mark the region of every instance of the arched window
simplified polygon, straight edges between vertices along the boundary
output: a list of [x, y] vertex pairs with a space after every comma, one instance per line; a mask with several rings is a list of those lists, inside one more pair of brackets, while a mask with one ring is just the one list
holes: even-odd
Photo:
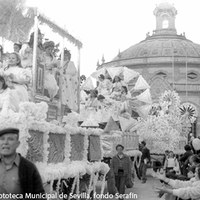
[[162, 28], [165, 29], [167, 29], [169, 26], [169, 21], [167, 20], [163, 20], [162, 24]]
[[155, 75], [159, 76], [163, 76], [161, 77], [165, 78], [167, 77], [167, 74], [163, 72], [159, 72]]
[[198, 76], [195, 72], [191, 72], [189, 73], [188, 73], [187, 77], [190, 79], [194, 80], [194, 79], [198, 78]]

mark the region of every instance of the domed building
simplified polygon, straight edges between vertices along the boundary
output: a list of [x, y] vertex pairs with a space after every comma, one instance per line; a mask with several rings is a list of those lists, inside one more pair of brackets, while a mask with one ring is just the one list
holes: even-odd
[[196, 135], [200, 135], [200, 118], [197, 113], [200, 113], [200, 45], [194, 43], [190, 40], [186, 38], [184, 33], [179, 35], [176, 30], [175, 23], [177, 12], [176, 8], [172, 5], [168, 3], [162, 3], [155, 8], [154, 12], [153, 12], [156, 18], [156, 27], [151, 36], [148, 32], [145, 39], [137, 44], [134, 45], [117, 55], [112, 61], [104, 63], [98, 66], [98, 69], [102, 67], [112, 67], [125, 66], [139, 72], [147, 81], [151, 87], [151, 94], [154, 102], [158, 101], [158, 97], [166, 90], [176, 90], [181, 98], [182, 106], [182, 112], [188, 111], [191, 115], [195, 115], [196, 119], [192, 127], [192, 132]]

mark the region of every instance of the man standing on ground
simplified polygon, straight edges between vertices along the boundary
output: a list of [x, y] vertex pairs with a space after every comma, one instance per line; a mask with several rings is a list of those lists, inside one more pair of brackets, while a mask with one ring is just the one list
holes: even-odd
[[[114, 156], [111, 161], [111, 165], [110, 167], [111, 173], [115, 178], [115, 185], [117, 189], [119, 194], [121, 195], [125, 194], [125, 187], [127, 179], [131, 177], [131, 171], [132, 163], [128, 155], [124, 154], [123, 149], [124, 151], [124, 146], [120, 144], [119, 143], [116, 147], [117, 155]], [[122, 199], [124, 198], [119, 198]]]
[[147, 177], [146, 179], [146, 174], [148, 162], [149, 164], [151, 160], [150, 157], [150, 152], [148, 148], [146, 146], [146, 142], [144, 141], [141, 142], [142, 154], [141, 161], [140, 170], [142, 179], [142, 183], [146, 183]]
[[[22, 194], [25, 200], [26, 194], [30, 194], [34, 195], [37, 194], [41, 194], [41, 195], [45, 193], [40, 175], [35, 165], [26, 159], [16, 152], [17, 149], [20, 144], [19, 137], [19, 129], [12, 128], [6, 129], [0, 130], [0, 194]], [[43, 198], [38, 198], [41, 199], [45, 199]]]

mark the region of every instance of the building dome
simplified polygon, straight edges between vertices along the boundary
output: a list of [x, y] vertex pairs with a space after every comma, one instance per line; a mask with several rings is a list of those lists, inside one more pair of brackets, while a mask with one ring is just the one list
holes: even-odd
[[196, 44], [189, 40], [184, 37], [186, 36], [178, 35], [165, 35], [163, 34], [159, 35], [155, 34], [151, 36], [147, 36], [147, 38], [143, 41], [137, 44], [132, 46], [126, 50], [120, 53], [113, 61], [118, 61], [122, 60], [133, 59], [138, 60], [134, 63], [136, 64], [141, 63], [143, 58], [151, 58], [151, 62], [152, 62], [156, 61], [158, 57], [160, 62], [163, 60], [163, 62], [168, 60], [163, 59], [169, 57], [175, 56], [173, 57], [186, 57], [197, 58], [196, 61], [200, 62], [200, 45]]
[[124, 51], [119, 53], [117, 57], [115, 57], [112, 61], [107, 63], [103, 63], [104, 66], [131, 65], [142, 65], [146, 63], [148, 58], [148, 64], [159, 63], [172, 63], [172, 57], [176, 57], [176, 62], [185, 62], [185, 59], [187, 56], [188, 62], [200, 63], [200, 45], [194, 43], [186, 38], [184, 33], [179, 35], [177, 33], [175, 26], [175, 20], [177, 13], [177, 11], [173, 4], [165, 3], [161, 3], [155, 8], [153, 13], [156, 18], [156, 27], [151, 36], [148, 32], [144, 40], [132, 46]]

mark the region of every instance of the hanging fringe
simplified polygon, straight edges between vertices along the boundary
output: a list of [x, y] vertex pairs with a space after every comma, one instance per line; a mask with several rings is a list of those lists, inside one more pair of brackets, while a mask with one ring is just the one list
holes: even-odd
[[93, 193], [95, 196], [96, 192], [96, 187], [99, 175], [99, 173], [97, 172], [94, 177], [93, 188]]
[[80, 194], [80, 177], [81, 176], [77, 175], [76, 188], [76, 193], [77, 195]]
[[[101, 187], [101, 191], [100, 195], [101, 193], [100, 197], [102, 197], [104, 192], [106, 180], [106, 174], [104, 174]], [[103, 198], [99, 199], [101, 200]]]
[[91, 190], [92, 192], [92, 187], [94, 179], [94, 173], [92, 173], [90, 177], [90, 180], [88, 189], [87, 196], [90, 196]]
[[[75, 187], [77, 182], [77, 175], [74, 179], [71, 191], [71, 194], [75, 193], [74, 192]], [[69, 196], [69, 200], [71, 199], [71, 195]]]
[[53, 190], [53, 184], [54, 180], [51, 180], [50, 183], [50, 194], [52, 194]]
[[57, 183], [56, 187], [56, 191], [58, 195], [59, 193], [60, 186], [61, 180], [61, 178], [60, 178]]

